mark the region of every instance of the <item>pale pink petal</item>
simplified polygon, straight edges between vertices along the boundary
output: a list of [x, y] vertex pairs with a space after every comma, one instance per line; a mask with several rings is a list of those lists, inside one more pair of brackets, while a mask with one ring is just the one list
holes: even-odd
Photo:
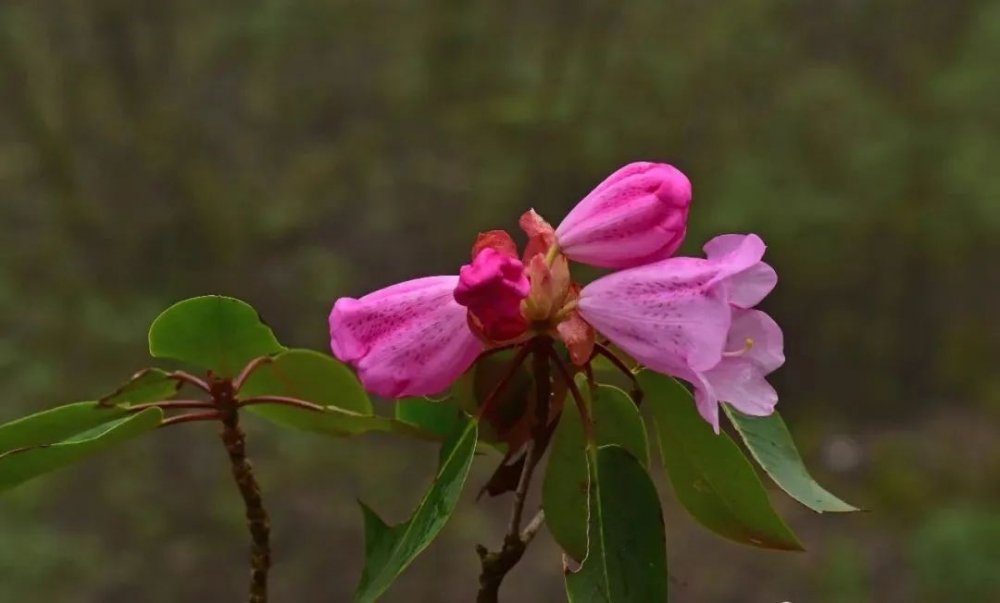
[[662, 260], [673, 254], [680, 245], [685, 235], [688, 210], [691, 199], [691, 184], [685, 175], [671, 165], [645, 162], [637, 162], [626, 166], [611, 175], [573, 208], [556, 229], [556, 237], [561, 250], [571, 260], [606, 268], [627, 268]]
[[733, 309], [732, 323], [727, 344], [727, 350], [737, 350], [746, 346], [749, 339], [752, 343], [743, 357], [754, 363], [761, 371], [765, 375], [775, 370], [784, 364], [785, 359], [783, 349], [783, 335], [782, 331], [775, 321], [764, 312], [756, 310]]
[[673, 258], [653, 264], [617, 272], [601, 278], [584, 287], [580, 295], [579, 310], [584, 319], [626, 352], [652, 369], [674, 375], [679, 367], [689, 367], [695, 371], [709, 369], [721, 360], [731, 319], [731, 310], [719, 281], [719, 268], [706, 260], [691, 258]]
[[703, 247], [709, 260], [728, 266], [727, 286], [730, 303], [741, 308], [750, 308], [756, 305], [773, 290], [777, 282], [777, 274], [771, 266], [760, 261], [767, 247], [757, 235], [743, 235], [729, 234], [715, 237]]
[[727, 402], [744, 414], [755, 416], [766, 416], [772, 413], [778, 400], [777, 394], [771, 385], [767, 382], [761, 369], [747, 358], [725, 358], [720, 364], [703, 374], [705, 380], [709, 382], [719, 400]]
[[436, 394], [448, 388], [474, 361], [484, 346], [468, 328], [466, 309], [454, 301], [453, 292], [458, 283], [458, 276], [439, 276], [417, 279], [397, 284], [357, 299], [341, 298], [336, 302], [329, 318], [331, 345], [334, 356], [356, 368], [359, 378], [367, 390], [388, 398]]
[[716, 434], [720, 434], [719, 409], [719, 399], [711, 383], [704, 378], [701, 374], [691, 374], [685, 377], [680, 375], [679, 377], [693, 384], [696, 407], [703, 419], [710, 424]]

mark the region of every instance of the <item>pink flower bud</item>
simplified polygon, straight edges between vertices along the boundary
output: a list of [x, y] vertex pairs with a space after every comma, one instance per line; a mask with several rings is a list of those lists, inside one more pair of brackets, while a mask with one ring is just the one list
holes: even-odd
[[521, 335], [526, 329], [526, 323], [520, 312], [521, 301], [529, 294], [530, 285], [524, 266], [517, 258], [504, 253], [493, 247], [484, 247], [475, 257], [472, 263], [461, 268], [458, 284], [454, 291], [454, 298], [457, 303], [468, 308], [470, 313], [477, 319], [485, 336], [492, 341], [505, 341]]
[[607, 178], [570, 211], [556, 230], [556, 238], [562, 252], [571, 260], [603, 268], [622, 269], [654, 262], [670, 257], [679, 247], [685, 235], [688, 211], [692, 196], [691, 183], [684, 174], [672, 166], [660, 163], [637, 162], [626, 165]]
[[340, 298], [335, 304], [329, 318], [332, 351], [338, 359], [356, 368], [360, 380], [367, 390], [388, 398], [430, 395], [444, 391], [471, 366], [483, 348], [483, 344], [468, 327], [465, 308], [457, 304], [452, 297], [459, 278], [455, 276], [435, 276], [407, 281], [376, 291], [358, 299]]

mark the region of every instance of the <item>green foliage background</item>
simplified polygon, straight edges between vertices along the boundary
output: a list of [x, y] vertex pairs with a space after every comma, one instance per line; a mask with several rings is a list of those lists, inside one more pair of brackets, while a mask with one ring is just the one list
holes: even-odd
[[[515, 226], [520, 211], [533, 206], [554, 222], [608, 172], [633, 159], [675, 162], [696, 186], [687, 254], [717, 232], [756, 231], [764, 237], [782, 282], [765, 306], [786, 329], [788, 363], [775, 377], [785, 413], [807, 459], [831, 489], [872, 512], [865, 516], [817, 517], [778, 496], [810, 554], [765, 554], [717, 540], [692, 524], [667, 495], [668, 540], [676, 601], [987, 602], [1000, 597], [994, 572], [1000, 486], [1000, 321], [1000, 176], [1000, 1], [866, 0], [823, 2], [783, 0], [576, 2], [233, 0], [7, 0], [0, 13], [0, 419], [104, 393], [147, 362], [145, 331], [160, 309], [189, 294], [224, 293], [251, 301], [289, 345], [326, 349], [326, 316], [334, 299], [416, 276], [456, 271], [478, 230]], [[86, 465], [39, 481], [0, 499], [0, 600], [33, 602], [236, 601], [243, 591], [245, 534], [221, 449], [210, 426], [166, 431]], [[249, 439], [276, 527], [275, 601], [345, 601], [360, 573], [361, 517], [353, 499], [361, 494], [390, 520], [403, 519], [433, 472], [435, 453], [430, 445], [377, 438], [346, 442], [283, 434], [258, 426]], [[385, 598], [389, 601], [471, 601], [475, 586], [474, 542], [498, 543], [505, 501], [472, 504], [472, 486], [444, 537]], [[560, 559], [546, 536], [504, 590], [513, 600], [545, 603], [561, 598]], [[471, 480], [481, 484], [491, 468], [480, 462]]]

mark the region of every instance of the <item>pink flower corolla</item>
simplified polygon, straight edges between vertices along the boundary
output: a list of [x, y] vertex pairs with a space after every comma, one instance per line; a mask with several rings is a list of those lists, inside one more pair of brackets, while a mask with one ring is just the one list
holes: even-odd
[[493, 247], [484, 247], [475, 257], [472, 263], [461, 268], [458, 284], [454, 291], [454, 298], [457, 303], [468, 308], [469, 313], [477, 320], [484, 335], [488, 340], [501, 341], [513, 339], [524, 333], [527, 324], [521, 313], [521, 301], [526, 298], [530, 290], [530, 283], [523, 264], [519, 259]]
[[760, 416], [772, 413], [778, 397], [764, 377], [784, 363], [782, 331], [766, 313], [752, 309], [776, 286], [776, 271], [761, 261], [766, 247], [757, 235], [724, 235], [711, 240], [704, 248], [708, 259], [678, 257], [613, 273], [588, 284], [580, 293], [578, 310], [584, 319], [623, 350], [651, 369], [688, 381], [694, 386], [697, 407], [703, 417], [719, 432], [718, 403], [724, 400], [745, 414]]
[[683, 241], [692, 194], [691, 183], [681, 171], [668, 164], [635, 161], [614, 172], [574, 207], [554, 231], [560, 251], [571, 260], [599, 267], [617, 269], [639, 266], [671, 257]]
[[367, 390], [388, 398], [437, 394], [446, 389], [465, 371], [470, 367], [484, 347], [483, 342], [469, 329], [466, 309], [455, 301], [454, 292], [459, 282], [459, 276], [435, 276], [406, 281], [374, 292], [358, 299], [340, 298], [335, 304], [329, 318], [331, 345], [334, 355], [342, 361], [354, 366], [362, 383]]

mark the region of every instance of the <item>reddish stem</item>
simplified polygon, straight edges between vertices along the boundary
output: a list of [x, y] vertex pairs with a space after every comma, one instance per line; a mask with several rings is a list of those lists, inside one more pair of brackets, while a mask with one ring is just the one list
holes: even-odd
[[269, 364], [273, 362], [273, 358], [269, 356], [263, 356], [255, 359], [248, 363], [237, 378], [233, 381], [233, 388], [237, 393], [243, 387], [250, 376], [259, 368], [265, 364]]
[[595, 355], [599, 354], [607, 359], [627, 377], [631, 382], [633, 387], [632, 396], [634, 403], [638, 406], [641, 402], [643, 398], [643, 391], [638, 381], [634, 372], [618, 357], [609, 349], [604, 344], [596, 343], [594, 349]]
[[191, 385], [207, 393], [211, 394], [211, 388], [207, 382], [202, 379], [184, 371], [173, 371], [167, 375], [168, 378]]
[[128, 407], [128, 412], [138, 412], [150, 408], [160, 408], [165, 410], [174, 409], [211, 409], [216, 407], [212, 401], [193, 400], [165, 400], [133, 405]]
[[240, 407], [259, 404], [275, 404], [295, 407], [317, 412], [325, 412], [326, 410], [323, 406], [292, 397], [280, 396], [264, 395], [242, 399], [237, 401], [237, 406]]
[[511, 380], [530, 353], [534, 348], [534, 344], [528, 343], [521, 348], [515, 356], [510, 364], [507, 372], [501, 380], [497, 383], [475, 415], [475, 419], [479, 419], [486, 414], [500, 394], [504, 391]]
[[219, 420], [225, 417], [225, 413], [218, 411], [209, 411], [205, 412], [190, 413], [168, 418], [161, 422], [160, 428], [176, 424], [193, 422]]
[[561, 358], [555, 350], [550, 348], [550, 355], [568, 388], [572, 394], [582, 419], [588, 443], [588, 445], [596, 445], [596, 440], [594, 426], [586, 403], [579, 389], [576, 385], [573, 376]]

